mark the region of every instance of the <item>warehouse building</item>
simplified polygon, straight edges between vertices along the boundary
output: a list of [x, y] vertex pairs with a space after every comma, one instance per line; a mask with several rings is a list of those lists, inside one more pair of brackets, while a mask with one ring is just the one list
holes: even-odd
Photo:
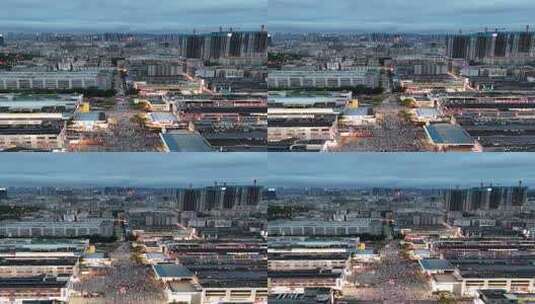
[[0, 90], [18, 91], [31, 90], [69, 90], [94, 88], [102, 90], [112, 90], [113, 72], [108, 70], [102, 70], [100, 71], [59, 72], [0, 72]]

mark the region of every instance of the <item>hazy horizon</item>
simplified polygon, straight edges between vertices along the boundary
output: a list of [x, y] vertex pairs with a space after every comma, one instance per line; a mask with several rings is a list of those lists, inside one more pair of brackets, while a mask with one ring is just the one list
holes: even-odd
[[535, 187], [535, 169], [532, 153], [439, 154], [433, 153], [337, 153], [333, 154], [283, 153], [246, 153], [90, 153], [86, 154], [22, 153], [0, 155], [0, 186], [133, 186], [162, 188], [195, 185], [210, 185], [215, 182], [240, 183], [250, 184], [255, 180], [260, 184], [271, 187], [333, 187], [348, 188], [358, 187], [441, 188], [473, 186], [482, 182], [506, 185], [514, 185], [521, 179], [525, 185]]
[[506, 28], [510, 30], [521, 30], [535, 21], [535, 2], [528, 0], [449, 0], [440, 3], [424, 0], [377, 0], [372, 2], [363, 0], [221, 0], [217, 1], [205, 0], [190, 1], [184, 0], [160, 0], [149, 2], [144, 0], [92, 1], [70, 0], [55, 0], [53, 7], [49, 2], [38, 0], [4, 0], [3, 8], [0, 12], [0, 32], [121, 32], [146, 33], [190, 32], [194, 29], [201, 31], [213, 31], [220, 27], [249, 30], [259, 28], [262, 24], [267, 25], [268, 30], [275, 32], [318, 32], [322, 33], [345, 32], [437, 33], [446, 32], [455, 32], [461, 29], [468, 32], [480, 31], [486, 28]]

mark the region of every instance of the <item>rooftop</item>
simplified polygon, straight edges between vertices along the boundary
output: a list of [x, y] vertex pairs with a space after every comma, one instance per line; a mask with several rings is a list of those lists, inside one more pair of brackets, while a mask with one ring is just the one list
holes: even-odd
[[174, 130], [160, 135], [165, 145], [170, 152], [212, 152], [213, 150], [209, 144], [199, 133], [182, 130]]
[[158, 264], [153, 266], [154, 270], [159, 277], [162, 278], [192, 278], [193, 274], [190, 270], [183, 266], [178, 264]]
[[149, 116], [152, 121], [160, 122], [163, 121], [177, 121], [177, 117], [171, 113], [169, 112], [153, 112], [149, 113]]
[[453, 270], [455, 269], [453, 265], [452, 266], [448, 260], [440, 259], [423, 259], [419, 261], [419, 262], [422, 268], [427, 271], [432, 271], [443, 270], [441, 271]]
[[535, 277], [535, 266], [525, 264], [521, 265], [501, 264], [464, 264], [458, 265], [459, 272], [463, 278], [514, 278], [518, 279], [531, 278]]
[[343, 115], [348, 116], [364, 116], [373, 115], [373, 111], [372, 108], [366, 107], [359, 107], [357, 108], [348, 108], [344, 109], [343, 114]]
[[106, 120], [106, 117], [104, 112], [80, 112], [75, 114], [75, 120], [80, 121], [102, 121]]
[[454, 124], [442, 123], [437, 124], [432, 124], [424, 127], [428, 136], [435, 144], [439, 144], [457, 146], [469, 146], [474, 145], [474, 140], [461, 126]]
[[217, 270], [213, 271], [209, 270], [200, 270], [197, 275], [200, 283], [203, 288], [226, 288], [230, 287], [241, 288], [249, 287], [256, 288], [263, 288], [267, 287], [267, 271], [258, 271], [236, 270]]
[[269, 271], [269, 278], [292, 278], [296, 279], [301, 278], [340, 278], [343, 273], [330, 270], [300, 270], [298, 271]]
[[74, 266], [77, 262], [79, 258], [72, 257], [66, 258], [68, 257], [60, 257], [58, 258], [42, 258], [30, 259], [4, 258], [0, 258], [0, 266], [7, 266], [11, 267], [18, 266]]
[[13, 278], [0, 278], [0, 290], [4, 288], [63, 288], [67, 285], [68, 281], [67, 280], [63, 281], [56, 278], [45, 277], [44, 274], [40, 276], [32, 277], [27, 277], [19, 278], [21, 277]]
[[317, 77], [360, 77], [365, 75], [374, 71], [374, 68], [371, 68], [367, 70], [348, 70], [350, 71], [338, 70], [334, 71], [328, 70], [315, 71], [297, 70], [278, 70], [270, 71], [269, 78], [278, 77], [310, 77], [308, 78]]
[[189, 280], [184, 280], [186, 281], [177, 281], [169, 282], [167, 285], [169, 289], [173, 292], [199, 292], [200, 290], [199, 286], [194, 284]]
[[43, 125], [20, 125], [0, 126], [0, 135], [55, 135], [59, 135], [62, 131], [62, 126], [55, 124], [45, 124], [47, 125], [41, 124]]
[[315, 104], [336, 103], [343, 103], [347, 102], [348, 98], [337, 96], [277, 96], [271, 95], [268, 99], [269, 103], [283, 104], [300, 105], [311, 105]]
[[438, 116], [439, 114], [439, 112], [434, 108], [419, 108], [415, 110], [418, 117], [429, 117], [433, 118]]
[[449, 273], [445, 274], [434, 274], [432, 277], [435, 282], [440, 283], [454, 283], [458, 281], [458, 280], [453, 274]]
[[106, 70], [97, 71], [93, 71], [89, 70], [87, 71], [64, 71], [42, 72], [0, 72], [0, 78], [25, 78], [29, 79], [38, 78], [48, 78], [52, 79], [57, 78], [73, 78], [77, 77], [82, 78], [94, 78]]

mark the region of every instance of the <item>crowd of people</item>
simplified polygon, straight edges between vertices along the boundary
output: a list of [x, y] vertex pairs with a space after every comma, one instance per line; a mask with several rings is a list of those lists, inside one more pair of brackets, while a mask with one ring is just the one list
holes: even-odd
[[98, 303], [153, 304], [165, 303], [165, 298], [158, 282], [154, 279], [150, 273], [150, 268], [135, 262], [131, 255], [130, 243], [124, 243], [109, 255], [113, 262], [111, 268], [107, 270], [103, 276], [92, 276], [84, 277], [78, 282], [74, 284], [74, 289], [82, 296], [75, 303], [86, 303], [84, 304]]

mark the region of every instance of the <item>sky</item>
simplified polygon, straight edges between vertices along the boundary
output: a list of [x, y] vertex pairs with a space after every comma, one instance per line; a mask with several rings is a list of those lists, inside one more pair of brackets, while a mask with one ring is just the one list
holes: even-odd
[[167, 0], [2, 0], [0, 12], [0, 32], [13, 31], [122, 31], [145, 32], [186, 32], [195, 29], [202, 31], [216, 30], [220, 26], [247, 29], [255, 29], [266, 23], [270, 31], [369, 31], [410, 32], [451, 31], [461, 28], [467, 31], [472, 30], [482, 30], [486, 25], [490, 28], [505, 27], [512, 29], [522, 29], [527, 24], [534, 22], [535, 10], [535, 1], [529, 0], [343, 0]]
[[521, 179], [524, 184], [535, 187], [535, 155], [526, 153], [482, 153], [478, 154], [436, 153], [341, 153], [327, 154], [305, 153], [246, 153], [85, 153], [79, 154], [34, 153], [12, 153], [0, 154], [0, 186], [135, 186], [158, 187], [197, 185], [210, 185], [214, 182], [241, 183], [252, 183], [255, 179], [261, 185], [279, 187], [305, 187], [309, 186], [328, 187], [415, 187], [430, 188], [480, 185], [479, 182], [507, 185], [514, 185]]
[[261, 24], [265, 22], [267, 14], [267, 0], [48, 0], [1, 0], [0, 15], [0, 31], [96, 31], [137, 32], [188, 32], [193, 30], [204, 31], [217, 30], [219, 26], [246, 29], [259, 29]]
[[521, 179], [525, 185], [535, 186], [535, 155], [528, 153], [345, 153], [323, 154], [273, 154], [268, 156], [269, 175], [266, 179], [271, 186], [282, 187], [286, 185], [300, 186], [339, 187], [374, 187], [378, 186], [395, 187], [401, 187], [442, 188], [472, 186], [478, 185], [482, 182], [505, 185], [514, 185]]
[[11, 186], [128, 186], [167, 187], [195, 185], [199, 186], [212, 184], [216, 181], [236, 184], [243, 183], [251, 184], [256, 179], [262, 178], [266, 171], [266, 155], [254, 153], [172, 153], [168, 154], [156, 153], [4, 153], [0, 155], [0, 187]]
[[535, 1], [531, 0], [444, 0], [440, 1], [430, 0], [277, 0], [269, 0], [269, 30], [274, 31], [373, 31], [398, 32], [429, 32], [456, 31], [461, 28], [466, 31], [482, 30], [486, 25], [490, 28], [503, 27], [510, 29], [523, 29], [526, 25], [535, 22]]

